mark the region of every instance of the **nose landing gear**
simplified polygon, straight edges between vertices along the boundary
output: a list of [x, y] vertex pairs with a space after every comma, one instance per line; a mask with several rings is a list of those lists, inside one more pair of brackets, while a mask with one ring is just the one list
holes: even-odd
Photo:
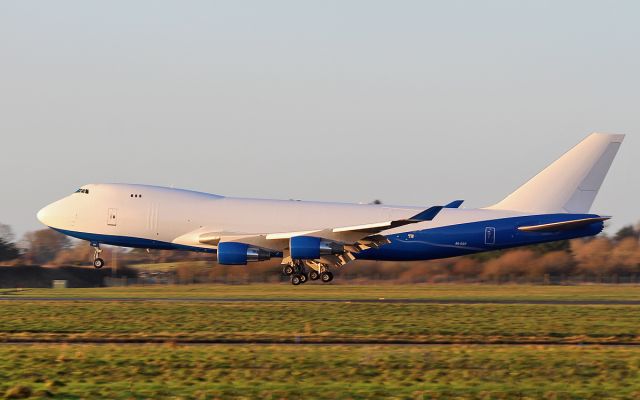
[[94, 257], [93, 264], [96, 269], [98, 269], [102, 268], [105, 264], [104, 260], [101, 258], [99, 256], [102, 251], [99, 246], [99, 243], [91, 243], [91, 246], [94, 247]]
[[103, 267], [105, 263], [103, 259], [98, 257], [97, 256], [93, 262], [94, 267], [97, 269], [99, 269]]

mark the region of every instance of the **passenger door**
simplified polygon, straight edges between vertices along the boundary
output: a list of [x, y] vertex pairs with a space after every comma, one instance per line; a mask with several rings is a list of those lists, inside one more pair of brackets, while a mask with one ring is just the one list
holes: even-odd
[[108, 211], [108, 216], [107, 225], [112, 226], [116, 226], [117, 224], [117, 209], [113, 208], [109, 208]]

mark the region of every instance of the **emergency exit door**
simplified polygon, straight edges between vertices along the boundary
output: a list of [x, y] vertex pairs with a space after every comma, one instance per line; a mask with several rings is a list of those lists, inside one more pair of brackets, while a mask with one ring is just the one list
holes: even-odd
[[107, 225], [114, 226], [118, 225], [117, 224], [117, 209], [113, 208], [109, 208], [108, 211], [108, 218]]

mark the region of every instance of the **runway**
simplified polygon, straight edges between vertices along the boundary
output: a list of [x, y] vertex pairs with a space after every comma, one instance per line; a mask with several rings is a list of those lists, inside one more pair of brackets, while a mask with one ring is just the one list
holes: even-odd
[[373, 299], [348, 299], [296, 298], [221, 298], [199, 297], [171, 298], [153, 297], [149, 298], [127, 297], [34, 297], [12, 296], [1, 296], [0, 301], [17, 302], [71, 302], [75, 301], [86, 302], [198, 302], [221, 303], [354, 303], [377, 304], [424, 304], [463, 305], [486, 304], [513, 305], [594, 305], [640, 305], [640, 300], [539, 300], [517, 299], [389, 299], [385, 298]]
[[196, 346], [217, 345], [248, 345], [271, 346], [459, 346], [463, 345], [472, 346], [562, 346], [626, 347], [639, 348], [640, 342], [618, 342], [614, 341], [604, 342], [591, 341], [573, 342], [534, 340], [511, 341], [507, 340], [485, 341], [472, 340], [446, 341], [394, 340], [359, 339], [345, 339], [335, 340], [325, 339], [321, 341], [307, 340], [301, 337], [292, 337], [287, 340], [257, 339], [248, 340], [238, 339], [199, 339], [141, 338], [57, 338], [53, 337], [40, 339], [26, 338], [11, 338], [0, 341], [0, 345], [30, 345], [43, 344], [58, 345], [73, 344], [80, 345], [84, 344], [93, 345], [176, 345]]

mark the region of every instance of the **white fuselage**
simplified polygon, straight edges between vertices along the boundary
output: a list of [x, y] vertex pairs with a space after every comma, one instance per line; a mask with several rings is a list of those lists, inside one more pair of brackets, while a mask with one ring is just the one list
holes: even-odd
[[[334, 227], [358, 225], [407, 218], [421, 211], [426, 207], [411, 207], [359, 204], [312, 202], [292, 200], [268, 200], [233, 198], [185, 190], [134, 184], [90, 184], [82, 187], [83, 192], [77, 192], [45, 207], [38, 214], [38, 218], [46, 225], [63, 231], [145, 239], [188, 246], [213, 249], [215, 245], [203, 244], [198, 240], [203, 233], [217, 232], [242, 235], [271, 234], [282, 232], [305, 232]], [[501, 210], [473, 209], [444, 209], [435, 220], [389, 230], [387, 234], [521, 215], [521, 213]]]

